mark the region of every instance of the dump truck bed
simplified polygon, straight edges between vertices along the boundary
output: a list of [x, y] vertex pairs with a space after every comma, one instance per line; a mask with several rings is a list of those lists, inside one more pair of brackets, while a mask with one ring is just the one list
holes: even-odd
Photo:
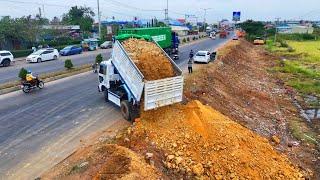
[[150, 81], [146, 80], [141, 72], [132, 60], [122, 45], [120, 41], [116, 41], [113, 48], [112, 58], [112, 62], [115, 67], [118, 71], [122, 79], [128, 88], [136, 102], [140, 103], [143, 98], [144, 102], [144, 110], [149, 110], [168, 105], [183, 101], [182, 100], [183, 94], [183, 79], [182, 72], [178, 66], [174, 62], [163, 50], [156, 42], [154, 42], [165, 55], [168, 59], [172, 65], [175, 71], [176, 76], [169, 78], [162, 79]]

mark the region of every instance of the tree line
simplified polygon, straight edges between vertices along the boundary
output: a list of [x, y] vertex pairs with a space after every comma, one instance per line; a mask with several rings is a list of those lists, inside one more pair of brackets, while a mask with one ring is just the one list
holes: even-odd
[[38, 15], [34, 17], [30, 15], [17, 18], [13, 18], [9, 16], [2, 17], [0, 20], [0, 49], [23, 49], [28, 47], [33, 46], [42, 41], [44, 36], [49, 35], [54, 37], [58, 37], [62, 33], [56, 30], [44, 29], [43, 26], [51, 24], [54, 25], [80, 25], [81, 32], [89, 32], [92, 30], [92, 26], [94, 19], [95, 14], [90, 7], [85, 7], [79, 6], [75, 6], [70, 9], [67, 13], [63, 14], [61, 20], [57, 17], [54, 17], [51, 21]]

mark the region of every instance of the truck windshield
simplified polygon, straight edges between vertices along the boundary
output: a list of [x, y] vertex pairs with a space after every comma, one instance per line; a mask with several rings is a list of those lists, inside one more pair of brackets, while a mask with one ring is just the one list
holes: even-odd
[[104, 64], [100, 64], [99, 71], [100, 74], [102, 74], [106, 75], [107, 68], [106, 67]]

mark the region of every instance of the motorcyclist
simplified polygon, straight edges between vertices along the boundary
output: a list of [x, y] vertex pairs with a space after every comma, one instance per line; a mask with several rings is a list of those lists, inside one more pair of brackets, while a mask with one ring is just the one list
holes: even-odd
[[26, 81], [32, 84], [36, 83], [37, 81], [37, 77], [33, 76], [32, 72], [29, 70], [28, 69], [26, 76]]

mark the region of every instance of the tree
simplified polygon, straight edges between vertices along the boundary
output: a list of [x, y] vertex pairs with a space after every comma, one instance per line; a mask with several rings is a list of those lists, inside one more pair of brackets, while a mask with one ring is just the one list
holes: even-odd
[[92, 29], [92, 25], [94, 21], [93, 16], [94, 18], [95, 14], [92, 10], [92, 9], [88, 7], [84, 7], [80, 6], [81, 7], [75, 6], [73, 8], [72, 6], [68, 13], [64, 14], [62, 20], [62, 21], [64, 24], [75, 25], [80, 25], [81, 30], [85, 31], [89, 31]]
[[103, 58], [101, 54], [98, 54], [96, 57], [96, 58], [95, 62], [99, 64], [103, 61]]
[[250, 20], [248, 20], [240, 24], [240, 27], [248, 34], [252, 36], [263, 36], [265, 34], [265, 30], [264, 25], [262, 22]]
[[71, 60], [72, 59], [67, 59], [66, 61], [65, 59], [65, 63], [64, 67], [69, 70], [73, 68], [73, 64]]
[[26, 69], [25, 68], [21, 68], [20, 72], [19, 73], [18, 77], [22, 79], [20, 80], [25, 80], [26, 78], [27, 73], [28, 73]]

